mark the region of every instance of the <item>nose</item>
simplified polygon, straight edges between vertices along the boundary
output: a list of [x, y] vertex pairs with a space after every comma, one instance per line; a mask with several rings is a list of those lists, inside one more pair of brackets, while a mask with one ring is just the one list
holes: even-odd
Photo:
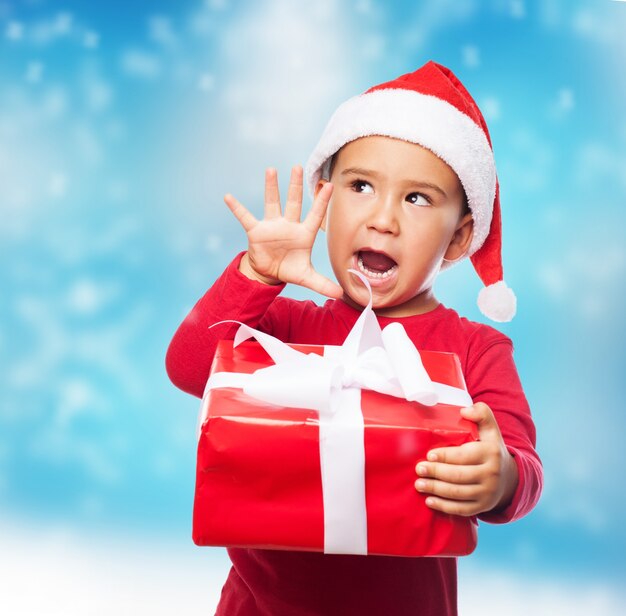
[[397, 210], [394, 199], [392, 195], [382, 196], [373, 203], [367, 222], [368, 229], [376, 230], [381, 233], [386, 233], [397, 234], [399, 230], [399, 222], [397, 218]]

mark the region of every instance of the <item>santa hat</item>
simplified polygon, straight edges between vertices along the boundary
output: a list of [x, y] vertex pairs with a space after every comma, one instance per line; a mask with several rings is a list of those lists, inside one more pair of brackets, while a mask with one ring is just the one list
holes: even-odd
[[[361, 137], [376, 135], [387, 136], [415, 143], [427, 148], [448, 164], [456, 173], [465, 191], [474, 222], [474, 231], [468, 254], [485, 287], [479, 292], [478, 305], [482, 313], [494, 321], [503, 322], [512, 320], [516, 310], [516, 297], [503, 280], [501, 253], [501, 220], [498, 183], [490, 137], [485, 121], [475, 101], [452, 71], [441, 65], [430, 61], [416, 71], [371, 88], [364, 93], [345, 101], [334, 113], [326, 127], [306, 166], [307, 182], [312, 195], [320, 178], [327, 177], [332, 157], [344, 145]], [[442, 270], [450, 264], [444, 261]]]

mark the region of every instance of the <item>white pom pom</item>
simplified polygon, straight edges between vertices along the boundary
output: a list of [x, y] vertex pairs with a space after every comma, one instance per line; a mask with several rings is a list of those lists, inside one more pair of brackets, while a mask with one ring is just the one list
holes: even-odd
[[512, 290], [508, 287], [504, 281], [498, 281], [498, 282], [483, 288], [479, 293], [477, 303], [481, 312], [490, 319], [496, 322], [507, 322], [512, 320], [516, 312], [517, 299]]

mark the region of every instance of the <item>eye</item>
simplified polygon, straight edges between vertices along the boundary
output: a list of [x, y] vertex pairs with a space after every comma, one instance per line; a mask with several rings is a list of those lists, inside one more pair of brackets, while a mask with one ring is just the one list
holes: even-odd
[[360, 180], [356, 180], [351, 183], [351, 186], [354, 191], [359, 193], [372, 194], [373, 190], [372, 186], [368, 182]]
[[422, 206], [427, 206], [431, 205], [430, 199], [424, 195], [420, 193], [414, 192], [416, 193], [410, 193], [406, 198], [407, 201], [415, 205]]

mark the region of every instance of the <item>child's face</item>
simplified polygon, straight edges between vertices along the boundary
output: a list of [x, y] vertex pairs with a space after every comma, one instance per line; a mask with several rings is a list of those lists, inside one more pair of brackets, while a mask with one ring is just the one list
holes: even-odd
[[[364, 306], [368, 299], [367, 290], [359, 280], [348, 272], [349, 268], [359, 270], [367, 277], [372, 287], [374, 307], [380, 315], [399, 317], [427, 312], [438, 305], [432, 294], [432, 285], [444, 258], [453, 260], [463, 255], [469, 246], [473, 226], [471, 214], [462, 215], [464, 192], [456, 174], [448, 165], [430, 151], [416, 144], [386, 137], [370, 136], [348, 143], [336, 155], [331, 178], [334, 188], [325, 223], [330, 261], [334, 272], [345, 293], [346, 301]], [[321, 180], [317, 188], [321, 188], [325, 180]]]

